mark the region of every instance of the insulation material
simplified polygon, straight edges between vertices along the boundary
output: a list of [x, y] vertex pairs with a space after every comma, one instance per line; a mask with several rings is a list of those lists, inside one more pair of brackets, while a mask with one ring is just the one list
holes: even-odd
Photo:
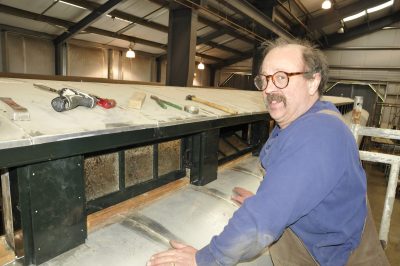
[[151, 81], [152, 65], [151, 60], [147, 59], [149, 58], [141, 57], [140, 55], [136, 55], [136, 57], [132, 59], [126, 58], [125, 56], [121, 58], [122, 60], [122, 79], [124, 80], [147, 81]]
[[130, 149], [125, 151], [125, 186], [128, 187], [149, 180], [153, 178], [153, 144], [148, 146], [141, 147]]
[[158, 144], [158, 175], [161, 176], [170, 172], [181, 169], [181, 165], [180, 161], [181, 155], [181, 140], [174, 140], [172, 141], [166, 142]]
[[54, 75], [55, 66], [54, 65], [54, 47], [51, 41], [42, 39], [28, 37], [16, 34], [7, 34], [6, 43], [7, 41], [8, 63], [9, 72], [20, 73]]
[[73, 76], [78, 76], [103, 78], [107, 78], [108, 62], [107, 54], [107, 50], [99, 48], [93, 47], [88, 47], [78, 46], [73, 44], [69, 44], [68, 59], [68, 75]]
[[112, 153], [106, 154], [93, 156], [85, 158], [84, 163], [85, 191], [86, 189], [86, 200], [89, 201], [100, 197], [116, 191], [119, 189], [119, 182], [118, 159], [118, 153]]

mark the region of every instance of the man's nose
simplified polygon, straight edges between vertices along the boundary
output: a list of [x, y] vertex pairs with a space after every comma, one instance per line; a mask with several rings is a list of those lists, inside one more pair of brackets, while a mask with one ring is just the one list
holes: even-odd
[[262, 91], [266, 94], [268, 94], [275, 91], [279, 90], [272, 81], [272, 79], [271, 77], [268, 81], [267, 85], [264, 91]]

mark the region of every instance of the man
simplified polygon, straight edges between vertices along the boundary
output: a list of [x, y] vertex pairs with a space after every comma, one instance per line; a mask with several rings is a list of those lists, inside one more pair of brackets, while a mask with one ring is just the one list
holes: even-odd
[[[242, 203], [220, 235], [213, 237], [210, 244], [198, 251], [192, 247], [171, 241], [173, 249], [154, 255], [146, 265], [197, 265], [201, 266], [224, 265], [234, 265], [241, 261], [253, 258], [266, 248], [270, 246], [270, 254], [275, 265], [346, 265], [360, 243], [367, 213], [366, 196], [366, 177], [359, 158], [358, 149], [353, 136], [345, 124], [341, 121], [339, 113], [333, 104], [319, 100], [327, 80], [327, 63], [322, 53], [307, 42], [299, 40], [288, 40], [279, 39], [268, 44], [260, 73], [254, 80], [258, 89], [262, 90], [268, 111], [277, 124], [260, 154], [260, 159], [266, 173], [255, 195], [241, 188], [236, 188], [233, 200]], [[380, 259], [374, 258], [370, 265], [375, 265]]]

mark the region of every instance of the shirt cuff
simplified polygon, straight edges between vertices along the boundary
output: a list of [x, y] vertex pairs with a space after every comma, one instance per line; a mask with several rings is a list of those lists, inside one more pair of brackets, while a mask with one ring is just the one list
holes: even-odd
[[216, 261], [213, 255], [210, 250], [210, 246], [208, 245], [206, 246], [198, 251], [197, 250], [196, 256], [196, 260], [197, 266], [221, 266], [221, 264]]

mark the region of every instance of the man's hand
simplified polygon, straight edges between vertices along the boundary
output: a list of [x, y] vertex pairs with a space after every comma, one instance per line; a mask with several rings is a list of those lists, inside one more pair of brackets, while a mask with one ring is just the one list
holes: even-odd
[[180, 243], [176, 241], [171, 240], [170, 243], [172, 249], [162, 252], [153, 255], [147, 263], [147, 266], [197, 266], [195, 257], [197, 250], [191, 246]]
[[240, 204], [240, 205], [248, 198], [254, 195], [253, 193], [243, 188], [239, 187], [235, 187], [233, 190], [233, 194], [231, 198], [234, 201]]

